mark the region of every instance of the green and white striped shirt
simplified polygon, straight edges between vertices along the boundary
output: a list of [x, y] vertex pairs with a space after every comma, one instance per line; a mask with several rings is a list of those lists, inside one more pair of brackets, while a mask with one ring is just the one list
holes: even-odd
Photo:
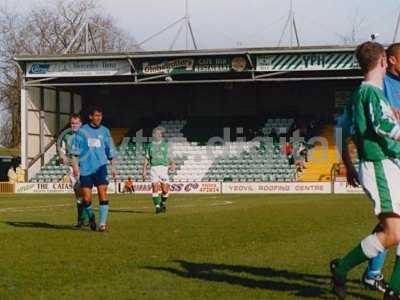
[[380, 161], [389, 158], [400, 158], [400, 142], [397, 141], [400, 139], [400, 125], [396, 119], [388, 101], [384, 95], [383, 90], [368, 82], [363, 82], [352, 95], [346, 107], [345, 112], [350, 122], [347, 122], [347, 128], [343, 128], [343, 132], [352, 136], [356, 144], [359, 158], [365, 161]]

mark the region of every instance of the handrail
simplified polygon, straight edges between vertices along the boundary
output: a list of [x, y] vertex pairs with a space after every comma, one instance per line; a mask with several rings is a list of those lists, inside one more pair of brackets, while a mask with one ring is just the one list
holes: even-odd
[[[42, 153], [40, 153], [34, 157], [31, 161], [28, 166], [28, 169], [36, 163], [39, 159], [43, 157], [48, 150], [57, 142], [57, 138], [55, 137], [53, 137], [53, 140], [47, 145]], [[65, 130], [70, 127], [68, 126], [70, 125], [66, 125], [66, 126], [62, 128], [59, 132], [58, 136]]]
[[330, 174], [331, 172], [331, 187], [332, 193], [335, 193], [335, 184], [334, 184], [336, 180], [337, 175], [336, 170], [336, 169], [338, 165], [338, 163], [334, 163], [332, 166], [331, 170]]
[[42, 153], [40, 153], [34, 157], [31, 161], [28, 166], [28, 169], [34, 165], [38, 160], [42, 158], [49, 149], [56, 143], [57, 139], [55, 138], [47, 145]]

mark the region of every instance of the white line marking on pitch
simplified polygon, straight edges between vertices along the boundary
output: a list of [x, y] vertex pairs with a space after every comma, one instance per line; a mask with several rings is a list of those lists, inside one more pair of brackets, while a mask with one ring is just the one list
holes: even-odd
[[231, 201], [223, 201], [223, 203], [218, 203], [212, 204], [209, 206], [225, 206], [233, 204], [233, 202]]
[[[19, 208], [12, 207], [4, 208], [0, 209], [0, 213], [5, 212], [17, 212], [34, 211], [47, 210], [53, 208], [71, 207], [74, 205], [68, 204], [59, 204], [57, 205], [34, 206]], [[234, 202], [230, 201], [223, 201], [220, 203], [214, 203], [206, 205], [205, 206], [213, 207], [222, 206], [232, 205]], [[116, 212], [118, 210], [139, 209], [151, 209], [154, 207], [152, 206], [144, 206], [142, 207], [121, 207], [115, 208]], [[176, 205], [172, 206], [174, 208], [182, 208], [201, 207], [200, 205], [188, 204], [184, 204], [180, 205]]]
[[[144, 206], [140, 207], [119, 207], [114, 209], [112, 209], [116, 211], [121, 210], [144, 209], [151, 209], [155, 207], [153, 206]], [[235, 202], [229, 201], [223, 201], [220, 203], [214, 203], [206, 205], [203, 206], [205, 207], [209, 207], [224, 206], [231, 205]], [[174, 205], [170, 207], [172, 208], [184, 208], [201, 207], [200, 205], [188, 204], [183, 204], [179, 205]]]
[[32, 211], [37, 210], [45, 210], [50, 208], [61, 207], [70, 207], [73, 205], [62, 204], [58, 204], [60, 205], [53, 205], [29, 207], [17, 208], [12, 207], [0, 209], [0, 212], [22, 212], [32, 210]]

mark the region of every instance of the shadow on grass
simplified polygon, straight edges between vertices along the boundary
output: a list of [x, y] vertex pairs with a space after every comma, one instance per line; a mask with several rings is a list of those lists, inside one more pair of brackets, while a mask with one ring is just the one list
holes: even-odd
[[[185, 278], [192, 279], [196, 279], [211, 282], [225, 283], [233, 285], [237, 285], [249, 288], [258, 288], [277, 292], [288, 293], [297, 297], [321, 299], [335, 299], [331, 292], [330, 277], [326, 275], [321, 275], [301, 273], [275, 269], [267, 267], [266, 268], [246, 266], [221, 264], [201, 263], [197, 263], [179, 260], [173, 262], [180, 265], [176, 267], [145, 267], [145, 269], [166, 272]], [[378, 299], [355, 292], [351, 290], [347, 294], [357, 299], [372, 300]], [[353, 284], [360, 284], [356, 281], [350, 281], [351, 284], [350, 288], [354, 288]]]
[[79, 230], [79, 228], [77, 228], [73, 225], [59, 225], [51, 224], [43, 222], [20, 222], [8, 221], [4, 223], [10, 226], [21, 228], [35, 228], [48, 229], [67, 230]]

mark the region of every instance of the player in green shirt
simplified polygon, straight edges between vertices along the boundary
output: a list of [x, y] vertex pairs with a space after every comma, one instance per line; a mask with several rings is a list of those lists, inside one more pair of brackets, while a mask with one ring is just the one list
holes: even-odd
[[70, 127], [61, 134], [61, 145], [58, 146], [58, 150], [60, 158], [60, 164], [68, 166], [68, 175], [70, 179], [70, 182], [74, 191], [76, 201], [77, 211], [77, 223], [76, 227], [82, 227], [88, 219], [87, 215], [83, 208], [83, 204], [82, 199], [80, 193], [80, 185], [79, 178], [76, 178], [73, 174], [73, 170], [71, 164], [71, 153], [70, 153], [72, 142], [76, 132], [81, 126], [81, 117], [77, 114], [72, 114], [69, 119]]
[[[400, 237], [400, 186], [399, 182], [400, 174], [400, 125], [383, 93], [382, 87], [387, 65], [385, 50], [380, 44], [372, 42], [366, 42], [357, 47], [356, 54], [359, 64], [364, 75], [364, 81], [354, 92], [345, 109], [347, 124], [342, 124], [343, 132], [343, 160], [347, 169], [347, 181], [352, 186], [357, 186], [360, 182], [368, 197], [374, 202], [374, 211], [382, 226], [382, 230], [366, 237], [352, 250], [343, 258], [333, 260], [330, 265], [332, 275], [333, 291], [339, 299], [344, 299], [346, 295], [346, 280], [348, 272], [356, 266], [377, 256], [386, 249], [397, 246], [397, 255], [395, 265], [388, 288], [384, 296], [384, 300], [400, 299]], [[360, 161], [358, 173], [351, 161], [347, 146], [348, 137], [354, 140]]]
[[152, 196], [153, 202], [156, 208], [156, 213], [166, 212], [166, 204], [169, 194], [169, 171], [174, 172], [176, 167], [172, 157], [169, 145], [162, 137], [163, 130], [158, 127], [153, 130], [153, 141], [145, 147], [145, 159], [143, 169], [143, 179], [146, 180], [148, 169], [150, 166], [150, 177], [152, 185]]

